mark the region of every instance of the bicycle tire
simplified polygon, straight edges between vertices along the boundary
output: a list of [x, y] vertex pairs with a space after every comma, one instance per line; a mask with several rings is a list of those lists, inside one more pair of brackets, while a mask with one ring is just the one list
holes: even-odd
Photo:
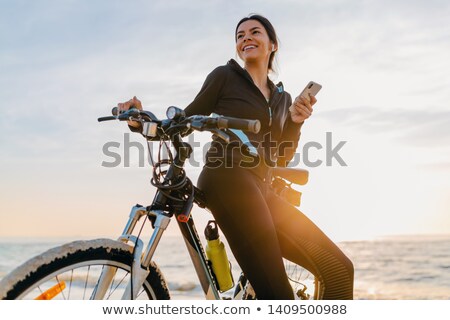
[[[99, 239], [86, 241], [75, 241], [49, 250], [31, 259], [20, 266], [0, 281], [0, 299], [34, 299], [41, 293], [56, 285], [61, 285], [62, 281], [70, 280], [61, 293], [56, 295], [54, 299], [76, 300], [89, 299], [95, 287], [102, 267], [107, 266], [117, 267], [117, 272], [108, 293], [107, 299], [120, 299], [126, 282], [122, 280], [129, 276], [133, 260], [132, 247], [124, 243], [108, 239]], [[156, 264], [152, 262], [149, 268], [150, 272], [143, 284], [143, 288], [138, 295], [140, 299], [163, 300], [170, 299], [170, 294], [163, 276]], [[82, 298], [80, 295], [83, 290]]]

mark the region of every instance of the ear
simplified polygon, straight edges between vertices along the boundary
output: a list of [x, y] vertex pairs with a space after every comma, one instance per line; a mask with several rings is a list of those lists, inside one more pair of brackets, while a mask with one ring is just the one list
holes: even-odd
[[274, 44], [276, 43], [272, 43], [272, 52], [273, 52], [277, 51], [278, 47], [278, 46]]

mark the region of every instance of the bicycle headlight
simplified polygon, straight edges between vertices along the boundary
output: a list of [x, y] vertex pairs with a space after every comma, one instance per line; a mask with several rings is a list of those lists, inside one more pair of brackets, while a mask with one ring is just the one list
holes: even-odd
[[186, 116], [184, 110], [174, 106], [171, 106], [167, 109], [166, 114], [167, 118], [171, 120], [175, 120]]

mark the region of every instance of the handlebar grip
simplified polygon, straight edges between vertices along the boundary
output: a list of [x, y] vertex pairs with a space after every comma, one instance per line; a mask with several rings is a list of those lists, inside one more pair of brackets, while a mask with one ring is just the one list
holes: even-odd
[[119, 110], [118, 107], [113, 107], [111, 113], [112, 111], [113, 116], [118, 117], [119, 120], [128, 120], [126, 119], [130, 116], [138, 116], [140, 112], [137, 108], [133, 107], [132, 107], [126, 111], [120, 112], [119, 114]]
[[260, 131], [261, 125], [259, 120], [251, 120], [243, 119], [228, 117], [219, 117], [217, 121], [218, 128], [221, 129], [225, 129], [225, 128], [242, 130], [254, 133], [258, 133]]
[[102, 117], [98, 118], [98, 122], [100, 122], [112, 120], [116, 120], [116, 117], [112, 116], [105, 116], [107, 117]]

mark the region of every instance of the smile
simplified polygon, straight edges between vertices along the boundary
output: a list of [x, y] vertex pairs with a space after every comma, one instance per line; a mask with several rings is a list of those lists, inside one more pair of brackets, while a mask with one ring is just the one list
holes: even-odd
[[246, 51], [250, 49], [254, 49], [257, 47], [253, 45], [248, 45], [244, 47], [242, 51]]

